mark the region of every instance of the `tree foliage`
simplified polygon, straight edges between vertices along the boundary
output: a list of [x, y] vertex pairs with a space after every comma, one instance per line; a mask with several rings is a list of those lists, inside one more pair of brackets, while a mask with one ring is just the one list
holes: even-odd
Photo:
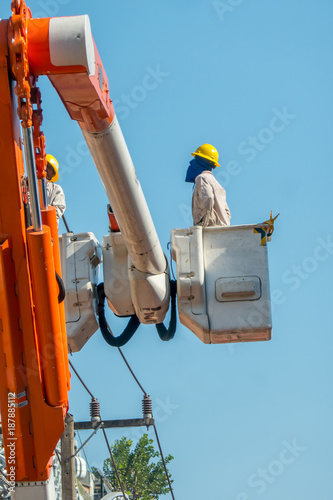
[[[147, 434], [144, 434], [132, 450], [132, 440], [123, 436], [120, 440], [116, 440], [112, 448], [112, 452], [121, 482], [125, 491], [131, 500], [154, 500], [158, 499], [160, 495], [167, 493], [169, 490], [168, 482], [165, 473], [162, 460], [156, 462], [152, 460], [159, 456], [159, 452], [154, 449], [153, 440], [149, 438]], [[112, 464], [111, 458], [104, 460], [103, 471], [105, 476], [110, 482], [114, 490], [120, 490], [118, 480]], [[166, 465], [174, 458], [169, 454], [165, 459]], [[168, 471], [169, 478], [172, 477]]]

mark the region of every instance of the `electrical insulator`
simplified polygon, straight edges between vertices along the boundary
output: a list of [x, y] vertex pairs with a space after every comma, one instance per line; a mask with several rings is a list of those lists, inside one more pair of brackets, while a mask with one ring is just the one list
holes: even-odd
[[92, 425], [93, 427], [97, 425], [101, 420], [100, 415], [100, 405], [97, 399], [96, 398], [92, 398], [90, 404], [90, 413]]
[[143, 418], [146, 419], [152, 418], [152, 402], [149, 395], [145, 394], [142, 402]]

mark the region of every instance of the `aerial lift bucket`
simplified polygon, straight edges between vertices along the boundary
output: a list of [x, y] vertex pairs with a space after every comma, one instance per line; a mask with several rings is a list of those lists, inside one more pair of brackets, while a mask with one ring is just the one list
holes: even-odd
[[222, 227], [218, 226], [210, 227], [194, 226], [189, 229], [173, 229], [172, 234], [173, 259], [177, 262], [177, 290], [179, 315], [180, 321], [192, 331], [205, 343], [224, 343], [269, 340], [271, 336], [271, 314], [267, 249], [266, 240], [268, 224], [258, 224], [256, 225], [232, 226]]

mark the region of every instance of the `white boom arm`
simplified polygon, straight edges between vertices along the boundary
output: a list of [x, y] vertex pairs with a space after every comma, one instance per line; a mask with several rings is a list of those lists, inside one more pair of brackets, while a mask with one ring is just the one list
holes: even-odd
[[[158, 323], [162, 322], [168, 309], [170, 293], [167, 262], [162, 249], [144, 196], [110, 99], [109, 94], [107, 77], [91, 34], [90, 25], [88, 16], [74, 16], [47, 20], [33, 19], [29, 20], [28, 40], [30, 49], [29, 54], [29, 65], [34, 75], [47, 74], [71, 117], [78, 122], [82, 131], [103, 183], [113, 211], [116, 217], [129, 257], [128, 269], [132, 303], [139, 320], [144, 323]], [[42, 28], [45, 32], [45, 36], [41, 36]]]
[[132, 264], [140, 271], [144, 273], [157, 274], [164, 273], [166, 269], [166, 260], [159, 241], [142, 189], [135, 172], [134, 166], [116, 116], [114, 116], [113, 120], [107, 129], [96, 133], [82, 129], [84, 136], [101, 178], [123, 236]]

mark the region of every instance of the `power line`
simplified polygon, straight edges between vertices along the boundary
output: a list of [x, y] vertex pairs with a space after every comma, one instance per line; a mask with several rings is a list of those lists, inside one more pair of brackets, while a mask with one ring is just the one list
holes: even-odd
[[119, 485], [120, 485], [123, 496], [124, 499], [126, 500], [126, 498], [122, 483], [121, 482], [119, 475], [114, 459], [109, 442], [107, 438], [106, 433], [104, 428], [102, 428], [102, 429], [104, 436], [109, 452], [112, 462], [114, 468], [118, 481]]
[[[169, 476], [166, 465], [158, 435], [155, 423], [153, 425], [158, 446], [163, 465], [165, 473], [173, 500], [175, 500], [175, 499]], [[146, 397], [148, 395], [147, 394], [142, 387], [134, 373], [127, 360], [119, 347], [118, 349], [126, 365], [130, 371], [132, 375], [143, 392]]]
[[[166, 464], [155, 424], [154, 422], [154, 430], [159, 450], [165, 473], [173, 500], [175, 499], [171, 483], [167, 469]], [[116, 466], [111, 449], [106, 434], [105, 429], [101, 426], [104, 436], [114, 468], [121, 490], [125, 499], [126, 499], [122, 484]], [[126, 358], [122, 352], [120, 348], [118, 349], [126, 365], [133, 377], [145, 396], [147, 396], [147, 394], [138, 380], [135, 374]], [[71, 362], [69, 361], [70, 365], [83, 386], [90, 395], [92, 399], [96, 399], [81, 378]]]
[[[113, 456], [104, 428], [102, 428], [102, 429], [106, 442], [109, 452], [113, 465], [121, 490], [122, 491], [124, 500], [126, 500], [126, 498], [123, 487], [122, 483], [121, 483], [117, 468], [114, 460]], [[78, 378], [83, 386], [89, 394], [93, 400], [96, 400], [91, 392], [81, 378], [71, 362], [69, 360], [69, 363]]]
[[[88, 470], [91, 472], [92, 472], [88, 461], [86, 453], [84, 447], [82, 449], [85, 459], [86, 462], [88, 466]], [[82, 442], [81, 437], [79, 433], [79, 430], [77, 430], [78, 437], [80, 442], [81, 448], [82, 446]]]
[[69, 359], [69, 363], [74, 372], [81, 383], [86, 390], [88, 392], [92, 399], [96, 399], [88, 388], [85, 384], [82, 379], [79, 375], [77, 371], [75, 369], [73, 365]]
[[118, 350], [122, 357], [126, 365], [133, 377], [136, 382], [143, 393], [145, 395], [147, 395], [146, 391], [144, 389], [140, 383], [138, 379], [134, 373], [127, 360], [121, 349], [121, 348], [118, 347]]
[[166, 476], [169, 486], [170, 492], [172, 496], [173, 500], [175, 500], [171, 483], [167, 469], [165, 460], [163, 454], [159, 439], [157, 431], [155, 424], [153, 425], [154, 429], [156, 438], [160, 453], [164, 468]]

